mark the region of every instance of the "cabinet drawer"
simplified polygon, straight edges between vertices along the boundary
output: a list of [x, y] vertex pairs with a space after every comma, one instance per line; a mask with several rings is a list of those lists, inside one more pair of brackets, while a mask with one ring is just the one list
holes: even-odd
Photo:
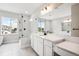
[[47, 40], [44, 40], [44, 45], [48, 46], [48, 47], [52, 48], [52, 42]]

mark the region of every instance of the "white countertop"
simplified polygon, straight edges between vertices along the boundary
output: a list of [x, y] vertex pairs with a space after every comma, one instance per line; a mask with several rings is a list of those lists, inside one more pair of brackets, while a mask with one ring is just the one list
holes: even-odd
[[53, 34], [42, 35], [44, 34], [42, 33], [38, 33], [35, 35], [37, 35], [43, 39], [45, 39], [53, 42], [54, 43], [59, 43], [65, 40], [63, 37]]
[[68, 51], [77, 55], [79, 55], [79, 44], [68, 41], [64, 41], [64, 42], [57, 44], [56, 46], [67, 51]]

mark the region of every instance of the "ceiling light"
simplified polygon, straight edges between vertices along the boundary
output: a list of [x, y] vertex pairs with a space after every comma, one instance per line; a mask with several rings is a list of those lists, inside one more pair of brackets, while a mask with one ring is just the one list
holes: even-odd
[[45, 10], [47, 10], [47, 7], [45, 7]]
[[49, 3], [51, 4], [44, 5], [41, 10], [41, 15], [43, 15], [53, 10], [54, 9], [58, 8], [61, 4], [62, 3]]
[[49, 5], [49, 4], [45, 6], [44, 6], [41, 11], [41, 15], [43, 15], [51, 11], [52, 11], [52, 4]]
[[31, 21], [33, 21], [32, 17], [30, 20]]
[[25, 11], [26, 15], [28, 12], [29, 11]]

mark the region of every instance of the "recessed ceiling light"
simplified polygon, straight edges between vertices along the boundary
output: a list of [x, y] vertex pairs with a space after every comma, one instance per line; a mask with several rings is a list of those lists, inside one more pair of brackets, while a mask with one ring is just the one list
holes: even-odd
[[31, 21], [33, 21], [32, 17], [30, 20]]
[[29, 11], [25, 11], [26, 15], [28, 12]]

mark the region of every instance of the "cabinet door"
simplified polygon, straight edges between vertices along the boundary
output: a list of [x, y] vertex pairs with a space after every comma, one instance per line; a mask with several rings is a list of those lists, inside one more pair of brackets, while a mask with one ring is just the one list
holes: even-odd
[[38, 47], [38, 40], [37, 36], [34, 36], [34, 49], [37, 53]]
[[50, 46], [44, 45], [44, 56], [52, 56], [52, 48], [48, 47]]
[[34, 48], [34, 38], [32, 34], [31, 37], [31, 47]]
[[49, 40], [44, 40], [44, 56], [52, 56], [52, 42], [48, 41]]
[[39, 56], [43, 56], [43, 39], [39, 37], [38, 42], [38, 52]]

